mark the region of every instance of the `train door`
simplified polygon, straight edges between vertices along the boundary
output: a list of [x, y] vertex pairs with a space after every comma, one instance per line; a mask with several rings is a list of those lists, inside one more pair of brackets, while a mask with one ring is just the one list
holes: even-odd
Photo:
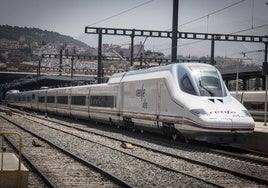
[[45, 104], [45, 108], [44, 111], [47, 112], [48, 112], [47, 103], [47, 101], [48, 89], [46, 89], [44, 97], [45, 102], [44, 100]]
[[66, 90], [68, 98], [67, 96], [68, 99], [67, 104], [67, 112], [68, 116], [71, 116], [71, 103], [72, 89], [71, 88]]
[[31, 91], [29, 94], [31, 102], [31, 105], [30, 107], [33, 111], [34, 107], [34, 103], [33, 94]]
[[164, 121], [165, 113], [165, 95], [166, 97], [164, 82], [163, 84], [163, 80], [161, 80], [157, 82], [156, 102], [156, 117], [157, 121], [156, 123], [158, 128], [162, 131], [164, 135], [168, 135], [169, 130], [168, 125], [166, 121]]
[[58, 114], [59, 113], [58, 110], [58, 90], [56, 90], [55, 95], [55, 100], [56, 106], [55, 113]]
[[88, 99], [88, 104], [87, 102], [88, 106], [88, 116], [90, 120], [90, 111], [91, 97], [90, 99], [91, 91], [91, 87], [89, 87], [87, 99]]
[[185, 113], [180, 105], [175, 102], [172, 98], [172, 94], [169, 92], [172, 91], [168, 88], [169, 86], [165, 81], [164, 79], [159, 82], [158, 81], [157, 94], [157, 111], [158, 127], [162, 129], [164, 135], [170, 135], [175, 140], [179, 134], [180, 129], [183, 127]]
[[117, 99], [118, 110], [120, 115], [119, 119], [120, 117], [120, 121], [123, 121], [123, 111], [124, 97], [123, 93], [124, 89], [124, 83], [122, 82], [119, 83], [118, 92], [118, 101]]
[[156, 105], [157, 109], [156, 107], [156, 111], [157, 119], [156, 117], [157, 121], [157, 126], [159, 129], [159, 118], [161, 111], [161, 93], [163, 85], [162, 81], [161, 81], [157, 83], [157, 89], [156, 96], [157, 94], [156, 99]]
[[69, 92], [68, 99], [68, 106], [69, 116], [70, 116], [74, 115], [72, 113], [72, 103], [71, 105], [72, 101], [73, 88], [71, 88], [66, 91], [70, 90], [69, 91], [68, 94]]

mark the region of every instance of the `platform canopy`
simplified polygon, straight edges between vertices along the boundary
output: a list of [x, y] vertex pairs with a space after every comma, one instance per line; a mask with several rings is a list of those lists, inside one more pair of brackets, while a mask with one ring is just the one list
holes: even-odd
[[[23, 91], [26, 90], [40, 89], [40, 88], [45, 86], [50, 88], [59, 87], [69, 86], [80, 85], [91, 84], [96, 82], [95, 76], [89, 76], [85, 75], [79, 76], [75, 76], [71, 78], [70, 76], [47, 75], [42, 75], [37, 77], [36, 75], [28, 75], [21, 78], [20, 78], [16, 75], [17, 76], [13, 76], [13, 78], [17, 78], [18, 77], [19, 79], [15, 79], [11, 82], [5, 83], [6, 90], [15, 89]], [[9, 75], [9, 81], [11, 80], [11, 75]]]

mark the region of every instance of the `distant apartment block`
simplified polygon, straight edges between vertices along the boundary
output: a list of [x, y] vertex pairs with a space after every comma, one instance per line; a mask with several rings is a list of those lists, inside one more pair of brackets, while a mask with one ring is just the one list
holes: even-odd
[[0, 40], [0, 49], [3, 50], [13, 50], [22, 49], [23, 47], [18, 41], [10, 40], [3, 38], [1, 39]]
[[[123, 57], [130, 57], [130, 53], [131, 49], [130, 44], [128, 48], [123, 48], [123, 47], [119, 45], [109, 44], [103, 44], [102, 49], [103, 53], [108, 56], [116, 56], [116, 53], [122, 56]], [[133, 46], [133, 53], [134, 57], [138, 57], [142, 54], [140, 53], [145, 53], [144, 45], [143, 45], [141, 41], [140, 44], [137, 44]]]

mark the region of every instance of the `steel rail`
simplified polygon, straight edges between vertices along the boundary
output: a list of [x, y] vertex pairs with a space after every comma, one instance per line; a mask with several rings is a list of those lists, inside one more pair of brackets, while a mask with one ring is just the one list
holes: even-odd
[[[172, 157], [177, 159], [181, 159], [192, 163], [208, 167], [209, 168], [223, 172], [229, 173], [234, 175], [238, 177], [253, 181], [258, 183], [262, 183], [268, 185], [268, 180], [264, 179], [254, 176], [248, 175], [244, 173], [237, 172], [233, 170], [228, 169], [216, 166], [203, 162], [197, 160], [191, 159], [181, 156], [163, 151], [162, 151], [144, 146], [143, 145], [128, 141], [122, 140], [124, 139], [115, 138], [111, 136], [105, 135], [87, 130], [82, 128], [76, 127], [71, 126], [64, 123], [59, 122], [51, 120], [45, 119], [46, 118], [41, 118], [41, 119], [55, 123], [65, 126], [81, 131], [86, 132], [100, 136], [117, 141], [123, 142], [127, 142], [135, 146], [143, 148], [149, 150]], [[42, 124], [42, 123], [35, 121], [38, 123]], [[45, 124], [44, 124], [42, 125], [49, 126]], [[73, 136], [77, 136], [78, 137], [77, 135], [73, 135]], [[98, 143], [96, 144], [100, 144], [100, 145], [102, 144]], [[36, 117], [39, 118], [41, 117]], [[35, 120], [30, 120], [33, 121]], [[55, 129], [57, 128], [52, 128]], [[83, 139], [85, 138], [80, 138]]]
[[[128, 153], [112, 147], [110, 147], [106, 145], [90, 140], [86, 139], [72, 133], [71, 133], [51, 127], [45, 124], [41, 123], [40, 122], [29, 119], [30, 120], [36, 123], [38, 123], [45, 126], [55, 130], [60, 131], [66, 134], [68, 134], [83, 140], [88, 141], [92, 143], [97, 144], [102, 146], [119, 152], [127, 155], [145, 162], [149, 163], [158, 167], [162, 169], [164, 169], [168, 171], [178, 173], [203, 182], [212, 186], [221, 187], [222, 187], [221, 185], [205, 180], [189, 174], [173, 169], [159, 164], [143, 158], [133, 154]], [[34, 132], [33, 134], [35, 134]]]
[[103, 169], [95, 165], [91, 162], [84, 159], [77, 155], [72, 153], [65, 149], [38, 135], [33, 132], [26, 129], [20, 125], [1, 115], [0, 115], [1, 117], [10, 123], [13, 124], [18, 127], [24, 131], [29, 133], [41, 140], [45, 142], [59, 150], [67, 155], [80, 162], [86, 166], [93, 169], [119, 185], [120, 186], [124, 187], [133, 188], [133, 186], [121, 179], [117, 177]]
[[[267, 166], [268, 166], [268, 160], [248, 156], [244, 156], [235, 153], [222, 150], [209, 148], [209, 152], [217, 154], [227, 156], [237, 159], [239, 159], [251, 162], [262, 165]], [[63, 123], [56, 121], [52, 121], [54, 120], [34, 116], [37, 118], [38, 118], [55, 123], [65, 126], [81, 131], [85, 131], [96, 135], [103, 136], [104, 136], [104, 135], [87, 130], [82, 128], [76, 127], [74, 127], [65, 123]], [[245, 153], [248, 152], [248, 154], [257, 155], [263, 156], [268, 158], [268, 155], [267, 154], [258, 152], [245, 150], [243, 149], [238, 149]], [[118, 141], [123, 141], [123, 140], [106, 135], [105, 136], [105, 137]], [[199, 145], [197, 145], [196, 144], [192, 146], [199, 147], [200, 147], [200, 143]], [[38, 123], [40, 123], [40, 122], [30, 119], [28, 120], [34, 121]], [[142, 147], [134, 143], [132, 143], [130, 144], [136, 145], [140, 147]], [[210, 145], [209, 147], [211, 147]]]
[[[203, 162], [197, 160], [191, 159], [185, 157], [159, 150], [151, 148], [133, 142], [122, 140], [124, 139], [114, 138], [114, 137], [97, 133], [80, 128], [71, 126], [66, 124], [51, 120], [45, 119], [46, 118], [41, 118], [41, 119], [55, 123], [75, 129], [81, 131], [93, 134], [100, 136], [117, 141], [123, 142], [127, 142], [135, 146], [158, 153], [171, 157], [178, 159], [184, 160], [188, 162], [207, 167], [216, 170], [223, 172], [229, 173], [241, 178], [253, 181], [258, 183], [267, 184], [268, 186], [268, 180], [253, 176], [238, 172], [228, 169], [220, 167]], [[86, 139], [72, 133], [71, 133], [58, 129], [37, 121], [29, 119], [29, 120], [43, 125], [51, 128], [52, 129], [60, 131], [65, 133], [93, 143], [98, 144], [111, 149], [116, 150], [123, 153], [139, 159], [160, 166], [158, 164], [128, 153], [100, 143], [92, 141], [93, 140]], [[215, 186], [221, 186], [202, 179], [201, 180], [207, 183], [213, 184]], [[184, 173], [184, 175], [186, 175], [200, 180], [200, 178], [192, 176], [192, 175]], [[178, 173], [183, 173], [172, 169], [169, 170]], [[160, 165], [161, 167], [162, 168], [168, 169], [167, 167], [163, 166]], [[41, 117], [36, 117], [39, 118]]]
[[[35, 171], [45, 184], [47, 187], [52, 188], [56, 188], [57, 186], [51, 181], [49, 179], [39, 168], [35, 166], [33, 162], [25, 155], [22, 152], [21, 154], [22, 158], [26, 161], [29, 166]], [[4, 136], [5, 140], [12, 146], [12, 148], [18, 152], [18, 149], [14, 143], [6, 136]], [[2, 115], [1, 116], [3, 119]]]
[[[169, 171], [182, 174], [183, 175], [196, 179], [205, 183], [213, 185], [214, 186], [221, 187], [223, 187], [219, 185], [205, 180], [191, 175], [174, 169], [170, 168], [164, 166], [151, 161], [140, 157], [136, 155], [128, 153], [118, 149], [116, 149], [112, 147], [87, 139], [81, 137], [72, 133], [55, 128], [39, 122], [35, 122], [41, 124], [52, 129], [63, 132], [63, 133], [71, 135], [80, 139], [82, 139], [89, 142], [100, 145], [107, 148], [114, 150], [119, 152], [130, 156], [140, 160], [157, 166], [168, 171]], [[109, 138], [109, 136], [104, 136], [100, 134], [98, 134], [98, 136], [102, 136], [106, 138]], [[123, 141], [119, 139], [115, 139], [115, 140], [120, 141], [122, 142]], [[147, 146], [145, 149], [151, 150]], [[137, 146], [139, 146], [136, 144], [132, 144]], [[79, 130], [82, 131], [84, 130]], [[71, 128], [73, 128], [72, 126]], [[88, 133], [90, 133], [89, 131]], [[128, 143], [130, 143], [129, 141]], [[142, 147], [141, 145], [140, 147]]]
[[237, 153], [232, 152], [219, 149], [209, 149], [209, 151], [216, 154], [223, 155], [229, 157], [236, 158], [234, 159], [244, 160], [252, 163], [259, 164], [264, 166], [268, 166], [268, 160], [261, 158], [257, 158], [250, 156], [246, 156], [242, 154], [252, 154], [250, 153], [244, 153], [247, 151], [235, 152]]

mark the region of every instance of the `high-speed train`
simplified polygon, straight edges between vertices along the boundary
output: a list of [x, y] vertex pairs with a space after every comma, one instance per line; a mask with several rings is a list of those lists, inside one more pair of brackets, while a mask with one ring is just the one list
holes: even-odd
[[259, 121], [264, 122], [265, 112], [265, 91], [239, 91], [237, 92], [233, 91], [232, 90], [231, 95], [241, 102], [247, 109], [250, 113], [254, 119], [255, 121]]
[[161, 131], [165, 134], [172, 135], [172, 139], [176, 139], [178, 135], [184, 138], [216, 143], [228, 143], [236, 141], [248, 134], [252, 133], [254, 129], [254, 120], [244, 106], [230, 95], [222, 79], [221, 75], [217, 69], [211, 65], [198, 63], [184, 63], [174, 64], [141, 70], [115, 74], [109, 79], [108, 83], [91, 85], [48, 89], [22, 92], [7, 92], [6, 97], [8, 104], [19, 107], [27, 108], [51, 113], [60, 114], [103, 122], [118, 126], [128, 126], [135, 130]]

